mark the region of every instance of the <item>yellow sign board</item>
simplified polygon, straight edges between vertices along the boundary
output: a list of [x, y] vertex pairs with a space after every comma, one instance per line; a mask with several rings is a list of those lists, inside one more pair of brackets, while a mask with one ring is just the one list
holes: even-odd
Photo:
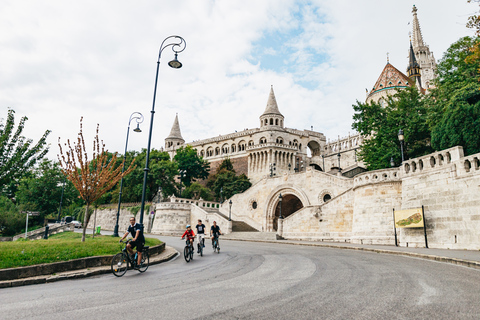
[[424, 227], [423, 215], [422, 208], [417, 208], [413, 209], [394, 211], [395, 227], [398, 228], [413, 228]]

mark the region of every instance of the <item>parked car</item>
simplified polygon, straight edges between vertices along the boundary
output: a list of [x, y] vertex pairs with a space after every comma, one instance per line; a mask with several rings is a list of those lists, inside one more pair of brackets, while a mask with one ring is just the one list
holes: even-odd
[[77, 228], [82, 228], [82, 223], [78, 221], [74, 220], [70, 223], [74, 223], [74, 227]]

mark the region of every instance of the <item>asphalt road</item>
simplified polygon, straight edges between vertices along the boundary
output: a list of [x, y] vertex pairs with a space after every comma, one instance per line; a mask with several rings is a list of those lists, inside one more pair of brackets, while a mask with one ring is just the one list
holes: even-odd
[[[480, 319], [480, 270], [401, 256], [306, 246], [229, 241], [221, 240], [221, 254], [214, 254], [207, 239], [204, 257], [196, 255], [191, 263], [186, 263], [182, 255], [170, 262], [152, 266], [143, 275], [131, 269], [120, 279], [110, 274], [83, 279], [4, 289], [0, 290], [0, 319], [277, 319]], [[182, 253], [184, 242], [176, 238], [159, 237]]]

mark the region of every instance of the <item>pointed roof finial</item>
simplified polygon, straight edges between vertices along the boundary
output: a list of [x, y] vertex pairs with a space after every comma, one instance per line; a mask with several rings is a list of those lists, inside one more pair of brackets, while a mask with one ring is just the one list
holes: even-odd
[[414, 49], [415, 49], [419, 47], [424, 46], [424, 43], [417, 15], [417, 9], [415, 5], [414, 5], [412, 10], [413, 16], [413, 45]]
[[387, 65], [389, 62], [389, 52], [386, 53], [387, 59]]
[[273, 85], [271, 85], [271, 88], [266, 108], [263, 114], [261, 115], [271, 114], [280, 115], [283, 117], [278, 108], [278, 107], [274, 93], [273, 89]]
[[169, 139], [179, 139], [183, 140], [183, 138], [181, 134], [178, 118], [178, 113], [176, 113], [176, 116], [171, 130], [170, 135], [166, 138]]

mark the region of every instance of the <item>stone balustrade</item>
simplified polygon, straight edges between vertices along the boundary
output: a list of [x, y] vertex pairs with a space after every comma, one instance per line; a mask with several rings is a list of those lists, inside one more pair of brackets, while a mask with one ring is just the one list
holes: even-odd
[[382, 169], [373, 171], [369, 171], [358, 175], [354, 177], [354, 189], [361, 186], [372, 184], [401, 181], [400, 170], [399, 168], [393, 168], [389, 169]]

